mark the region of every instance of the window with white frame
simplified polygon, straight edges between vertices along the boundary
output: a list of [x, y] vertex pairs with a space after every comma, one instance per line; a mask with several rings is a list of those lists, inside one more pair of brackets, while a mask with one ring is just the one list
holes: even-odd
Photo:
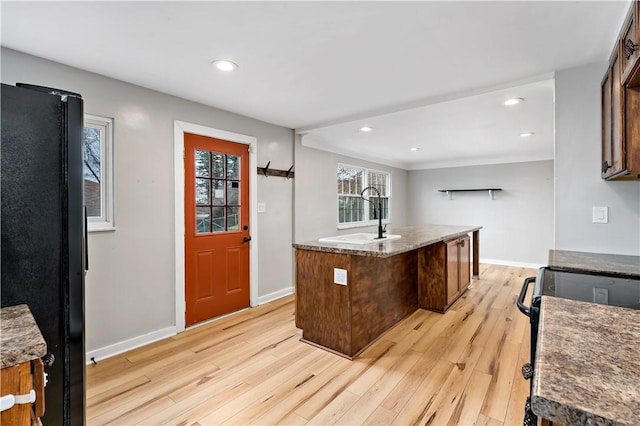
[[[388, 223], [391, 217], [390, 206], [391, 192], [390, 173], [341, 164], [338, 164], [337, 169], [338, 220], [338, 228], [345, 228], [359, 226], [369, 226], [377, 223], [378, 203], [380, 203], [383, 222]], [[380, 194], [380, 199], [375, 191], [370, 189], [363, 195], [372, 202], [368, 202], [361, 197], [362, 190], [371, 186], [378, 190]]]
[[84, 119], [83, 139], [84, 157], [84, 198], [88, 219], [88, 231], [114, 230], [114, 217], [113, 210], [114, 204], [112, 163], [113, 157], [113, 119], [85, 114]]

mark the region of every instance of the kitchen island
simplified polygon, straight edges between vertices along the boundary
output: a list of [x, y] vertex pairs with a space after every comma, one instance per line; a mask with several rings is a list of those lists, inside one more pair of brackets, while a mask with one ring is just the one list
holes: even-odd
[[[395, 229], [391, 232], [401, 238], [360, 245], [314, 241], [294, 244], [296, 275], [296, 326], [304, 331], [302, 340], [352, 359], [402, 319], [421, 307], [442, 312], [465, 291], [469, 281], [461, 280], [465, 270], [469, 273], [469, 233], [473, 233], [473, 274], [476, 279], [479, 274], [479, 226], [423, 225]], [[454, 257], [455, 250], [466, 251], [467, 256]]]
[[640, 342], [640, 311], [548, 296], [542, 296], [540, 326], [532, 393], [532, 409], [537, 415], [553, 422], [568, 425], [640, 425], [640, 365], [638, 361]]

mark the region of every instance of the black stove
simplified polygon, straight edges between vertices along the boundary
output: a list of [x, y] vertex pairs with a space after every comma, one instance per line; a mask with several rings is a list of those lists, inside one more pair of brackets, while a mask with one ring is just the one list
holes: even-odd
[[[535, 359], [541, 303], [543, 295], [634, 309], [640, 309], [640, 277], [623, 276], [607, 273], [600, 273], [585, 271], [569, 271], [544, 267], [539, 269], [537, 276], [526, 278], [516, 303], [520, 311], [530, 317], [531, 331], [531, 361], [523, 366], [522, 371], [524, 378], [528, 380], [532, 378]], [[524, 419], [523, 423], [525, 426], [537, 424], [537, 418], [531, 410], [529, 397], [526, 402]], [[530, 306], [525, 306], [524, 301], [528, 288], [534, 282], [534, 288]]]
[[539, 306], [542, 295], [602, 304], [635, 309], [640, 309], [640, 279], [604, 274], [600, 274], [585, 272], [573, 272], [556, 270], [547, 267], [540, 268], [535, 284], [532, 302]]

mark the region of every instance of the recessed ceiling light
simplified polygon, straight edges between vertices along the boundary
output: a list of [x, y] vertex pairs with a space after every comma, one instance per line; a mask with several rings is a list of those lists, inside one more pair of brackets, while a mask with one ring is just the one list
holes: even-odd
[[521, 137], [526, 138], [524, 137], [529, 137], [535, 134], [533, 133], [535, 132], [523, 132], [525, 133], [521, 133], [520, 136]]
[[414, 151], [413, 152], [420, 150], [419, 149], [418, 147], [412, 147], [411, 146], [410, 151]]
[[369, 132], [373, 130], [373, 128], [369, 126], [364, 126], [360, 128], [360, 131], [365, 132]]
[[513, 98], [506, 100], [504, 103], [504, 105], [509, 106], [515, 105], [519, 103], [524, 101], [524, 98]]
[[210, 64], [213, 66], [217, 69], [222, 71], [229, 72], [234, 71], [238, 69], [238, 65], [231, 61], [227, 60], [215, 60]]

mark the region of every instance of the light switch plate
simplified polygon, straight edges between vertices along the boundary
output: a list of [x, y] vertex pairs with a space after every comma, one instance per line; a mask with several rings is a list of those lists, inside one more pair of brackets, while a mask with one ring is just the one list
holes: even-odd
[[265, 213], [266, 211], [266, 203], [264, 202], [259, 202], [257, 205], [257, 212], [260, 213]]
[[608, 223], [608, 207], [604, 206], [605, 207], [600, 207], [594, 206], [593, 209], [592, 223], [597, 223], [604, 224]]
[[347, 270], [336, 268], [334, 268], [334, 283], [337, 284], [346, 286], [347, 284]]

